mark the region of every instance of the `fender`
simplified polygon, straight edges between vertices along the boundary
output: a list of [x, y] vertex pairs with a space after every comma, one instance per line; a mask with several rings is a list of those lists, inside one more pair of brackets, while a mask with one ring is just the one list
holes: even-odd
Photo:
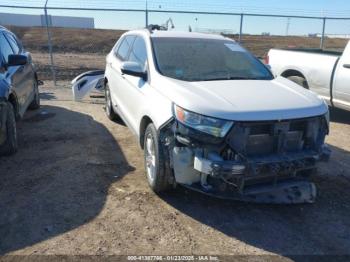
[[0, 145], [3, 144], [6, 139], [6, 124], [7, 118], [8, 104], [6, 99], [4, 98], [0, 98]]
[[[138, 116], [139, 121], [138, 126], [140, 126], [143, 118], [147, 117], [151, 119], [157, 130], [166, 122], [173, 117], [173, 111], [172, 113], [173, 104], [170, 100], [157, 90], [154, 87], [150, 86], [147, 91], [147, 98], [151, 98], [147, 102], [143, 104], [139, 111], [143, 115]], [[138, 135], [141, 136], [140, 132]], [[162, 112], [161, 114], [158, 112]]]
[[10, 91], [11, 88], [10, 83], [7, 82], [5, 78], [1, 79], [0, 80], [0, 99], [3, 98], [8, 99]]
[[278, 75], [282, 76], [285, 72], [290, 71], [296, 71], [300, 73], [302, 75], [303, 75], [307, 82], [309, 83], [309, 79], [307, 77], [306, 71], [305, 73], [304, 70], [300, 68], [293, 66], [291, 67], [285, 67], [280, 70], [277, 75]]

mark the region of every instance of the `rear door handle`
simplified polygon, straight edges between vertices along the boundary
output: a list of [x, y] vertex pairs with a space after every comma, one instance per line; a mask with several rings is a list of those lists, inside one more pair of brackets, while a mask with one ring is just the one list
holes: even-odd
[[343, 67], [349, 69], [350, 69], [350, 64], [344, 64]]

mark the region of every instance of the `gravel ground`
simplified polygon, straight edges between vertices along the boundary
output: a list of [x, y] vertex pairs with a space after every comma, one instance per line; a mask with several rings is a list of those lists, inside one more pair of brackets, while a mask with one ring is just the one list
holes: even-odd
[[260, 205], [214, 199], [179, 187], [175, 191], [158, 196], [148, 188], [144, 173], [142, 152], [130, 131], [121, 123], [109, 121], [104, 113], [103, 100], [94, 99], [81, 102], [72, 102], [68, 84], [62, 82], [58, 88], [53, 88], [48, 82], [41, 89], [42, 106], [40, 110], [28, 112], [18, 126], [20, 150], [15, 156], [0, 158], [0, 254], [107, 255], [203, 254], [224, 255], [277, 255], [280, 259], [290, 260], [296, 255], [350, 255], [350, 115], [342, 111], [332, 111], [331, 135], [326, 139], [333, 151], [331, 161], [320, 166], [318, 175], [314, 177], [319, 193], [316, 203], [300, 205]]

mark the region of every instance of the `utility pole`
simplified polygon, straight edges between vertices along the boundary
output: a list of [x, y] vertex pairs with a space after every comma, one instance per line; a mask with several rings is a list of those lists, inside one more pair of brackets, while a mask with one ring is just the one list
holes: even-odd
[[239, 43], [243, 42], [242, 41], [243, 33], [243, 21], [244, 15], [242, 12], [240, 15], [240, 24], [239, 39]]
[[320, 46], [320, 49], [323, 49], [324, 48], [325, 34], [326, 21], [326, 17], [323, 18], [322, 31]]
[[286, 30], [286, 36], [290, 35], [289, 34], [290, 20], [292, 18], [288, 17], [287, 19]]
[[48, 0], [46, 0], [44, 8], [45, 16], [46, 25], [48, 40], [48, 45], [50, 58], [51, 68], [52, 77], [54, 82], [55, 87], [56, 85], [56, 76], [54, 66], [53, 53], [52, 48], [52, 44], [51, 33], [49, 27], [49, 20], [48, 16], [47, 9]]
[[148, 26], [148, 0], [146, 0], [145, 16], [145, 22], [147, 28]]

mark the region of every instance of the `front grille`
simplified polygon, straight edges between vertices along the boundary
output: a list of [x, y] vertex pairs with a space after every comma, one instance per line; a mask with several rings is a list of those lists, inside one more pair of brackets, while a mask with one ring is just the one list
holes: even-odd
[[253, 135], [248, 135], [245, 153], [248, 155], [255, 155], [272, 154], [274, 150], [275, 143], [275, 139], [276, 140], [274, 136], [269, 134], [257, 134]]
[[303, 150], [317, 150], [322, 143], [319, 142], [321, 134], [324, 141], [325, 131], [322, 132], [322, 119], [318, 117], [311, 118], [283, 121], [279, 122], [275, 121], [263, 122], [240, 122], [236, 123], [227, 138], [227, 143], [232, 150], [238, 154], [248, 157], [251, 156], [263, 156], [275, 154], [294, 152], [300, 152]]

